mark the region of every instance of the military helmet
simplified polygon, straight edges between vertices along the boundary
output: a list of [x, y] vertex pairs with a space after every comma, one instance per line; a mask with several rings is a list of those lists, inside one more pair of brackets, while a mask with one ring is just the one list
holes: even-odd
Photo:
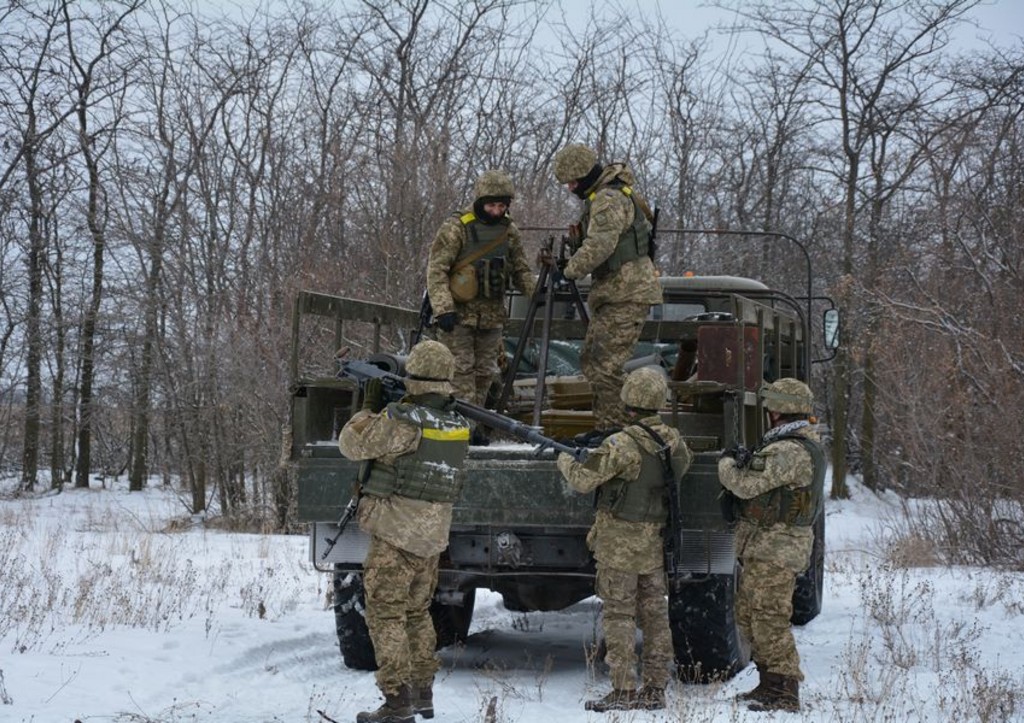
[[625, 379], [620, 396], [623, 403], [629, 407], [646, 410], [656, 410], [661, 408], [667, 399], [668, 387], [665, 373], [661, 368], [654, 366], [645, 366], [631, 372]]
[[574, 180], [586, 177], [598, 162], [597, 154], [590, 148], [581, 144], [569, 144], [556, 153], [554, 160], [554, 174], [559, 183], [567, 183]]
[[764, 408], [770, 411], [788, 414], [810, 414], [813, 410], [813, 394], [807, 384], [795, 378], [781, 378], [769, 384], [762, 385], [760, 392]]
[[433, 340], [424, 340], [414, 346], [408, 355], [405, 365], [406, 376], [417, 381], [440, 382], [450, 382], [453, 376], [455, 363], [453, 355], [445, 345]]
[[476, 199], [489, 197], [514, 199], [514, 186], [510, 177], [503, 171], [491, 169], [483, 172], [476, 181], [474, 188], [474, 195]]

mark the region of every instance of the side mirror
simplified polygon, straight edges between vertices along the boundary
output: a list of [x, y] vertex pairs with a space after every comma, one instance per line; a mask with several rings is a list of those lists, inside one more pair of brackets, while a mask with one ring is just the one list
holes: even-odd
[[833, 308], [825, 311], [823, 315], [823, 340], [826, 348], [832, 350], [838, 348], [840, 341], [840, 333], [841, 327], [839, 310]]

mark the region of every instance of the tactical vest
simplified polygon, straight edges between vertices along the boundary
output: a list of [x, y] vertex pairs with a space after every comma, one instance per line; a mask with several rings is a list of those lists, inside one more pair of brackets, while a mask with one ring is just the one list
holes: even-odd
[[[617, 271], [626, 263], [648, 255], [650, 226], [636, 199], [630, 186], [613, 183], [609, 187], [620, 191], [630, 199], [634, 208], [634, 218], [632, 224], [620, 234], [616, 248], [610, 256], [592, 271], [592, 277], [596, 280], [602, 279]], [[589, 224], [592, 203], [598, 192], [588, 194], [584, 207], [584, 212], [581, 221], [581, 228], [586, 229]]]
[[809, 438], [796, 434], [786, 434], [774, 439], [766, 447], [779, 441], [788, 440], [799, 442], [811, 456], [813, 467], [813, 479], [811, 485], [795, 489], [784, 487], [776, 488], [753, 498], [739, 501], [740, 517], [763, 527], [769, 527], [780, 522], [791, 526], [804, 527], [812, 525], [821, 507], [823, 498], [823, 484], [827, 465], [824, 452], [819, 444]]
[[667, 491], [665, 483], [665, 474], [661, 459], [638, 444], [641, 455], [641, 467], [638, 478], [632, 481], [621, 477], [613, 478], [599, 488], [597, 498], [597, 508], [609, 511], [616, 519], [632, 522], [645, 522], [664, 523], [668, 517]]
[[500, 299], [504, 297], [507, 284], [506, 258], [508, 254], [508, 231], [511, 222], [506, 216], [496, 223], [490, 224], [481, 222], [472, 211], [457, 216], [466, 231], [466, 241], [459, 256], [455, 261], [455, 267], [464, 259], [474, 255], [503, 236], [503, 240], [496, 244], [471, 263], [475, 271], [477, 280], [477, 299]]
[[379, 460], [372, 461], [368, 477], [363, 487], [364, 493], [380, 497], [395, 495], [433, 502], [453, 502], [459, 495], [462, 484], [462, 469], [469, 444], [470, 431], [466, 420], [454, 410], [452, 403], [446, 400], [442, 405], [428, 402], [422, 404], [390, 403], [383, 412], [390, 418], [410, 423], [420, 428], [422, 437], [416, 450], [396, 458], [394, 464], [386, 464]]

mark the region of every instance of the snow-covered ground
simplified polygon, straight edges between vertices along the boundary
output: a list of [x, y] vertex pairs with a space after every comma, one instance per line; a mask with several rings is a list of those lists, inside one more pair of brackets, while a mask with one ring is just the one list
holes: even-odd
[[[312, 570], [305, 537], [230, 533], [190, 522], [174, 492], [161, 487], [130, 494], [124, 486], [13, 498], [14, 481], [0, 484], [0, 721], [45, 722], [321, 721], [320, 709], [336, 721], [353, 721], [357, 711], [375, 708], [380, 703], [371, 674], [345, 669], [338, 652], [328, 600], [330, 577]], [[503, 609], [500, 597], [480, 590], [470, 638], [464, 647], [446, 649], [435, 692], [436, 721], [482, 721], [489, 705], [495, 721], [742, 721], [773, 720], [872, 721], [1024, 721], [1024, 579], [1019, 575], [972, 568], [898, 568], [886, 562], [889, 522], [900, 513], [896, 498], [873, 495], [851, 480], [852, 500], [827, 503], [828, 539], [826, 592], [822, 615], [796, 633], [806, 675], [803, 714], [756, 714], [732, 703], [732, 696], [753, 686], [753, 668], [721, 686], [672, 685], [666, 712], [586, 713], [582, 701], [608, 688], [602, 665], [587, 661], [598, 627], [599, 604], [592, 598], [564, 612], [520, 614]]]

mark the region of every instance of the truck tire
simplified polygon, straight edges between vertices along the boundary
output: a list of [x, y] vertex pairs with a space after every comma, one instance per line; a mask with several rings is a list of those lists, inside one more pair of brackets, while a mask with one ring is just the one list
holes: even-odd
[[747, 666], [750, 658], [749, 644], [739, 632], [735, 614], [736, 585], [739, 571], [738, 564], [733, 574], [710, 575], [699, 581], [670, 581], [669, 614], [678, 676], [683, 682], [708, 683], [729, 679]]
[[430, 607], [430, 612], [436, 633], [438, 649], [457, 643], [465, 642], [472, 619], [475, 602], [475, 588], [465, 593], [462, 604], [458, 605], [442, 604], [435, 598]]
[[336, 568], [333, 575], [334, 607], [336, 629], [340, 650], [346, 666], [351, 669], [369, 671], [378, 669], [374, 649], [365, 620], [365, 596], [361, 574], [357, 572], [342, 570]]
[[823, 512], [814, 523], [814, 540], [811, 555], [810, 565], [806, 571], [797, 576], [793, 599], [793, 612], [790, 621], [795, 625], [804, 625], [817, 617], [822, 608], [825, 550], [825, 516]]

